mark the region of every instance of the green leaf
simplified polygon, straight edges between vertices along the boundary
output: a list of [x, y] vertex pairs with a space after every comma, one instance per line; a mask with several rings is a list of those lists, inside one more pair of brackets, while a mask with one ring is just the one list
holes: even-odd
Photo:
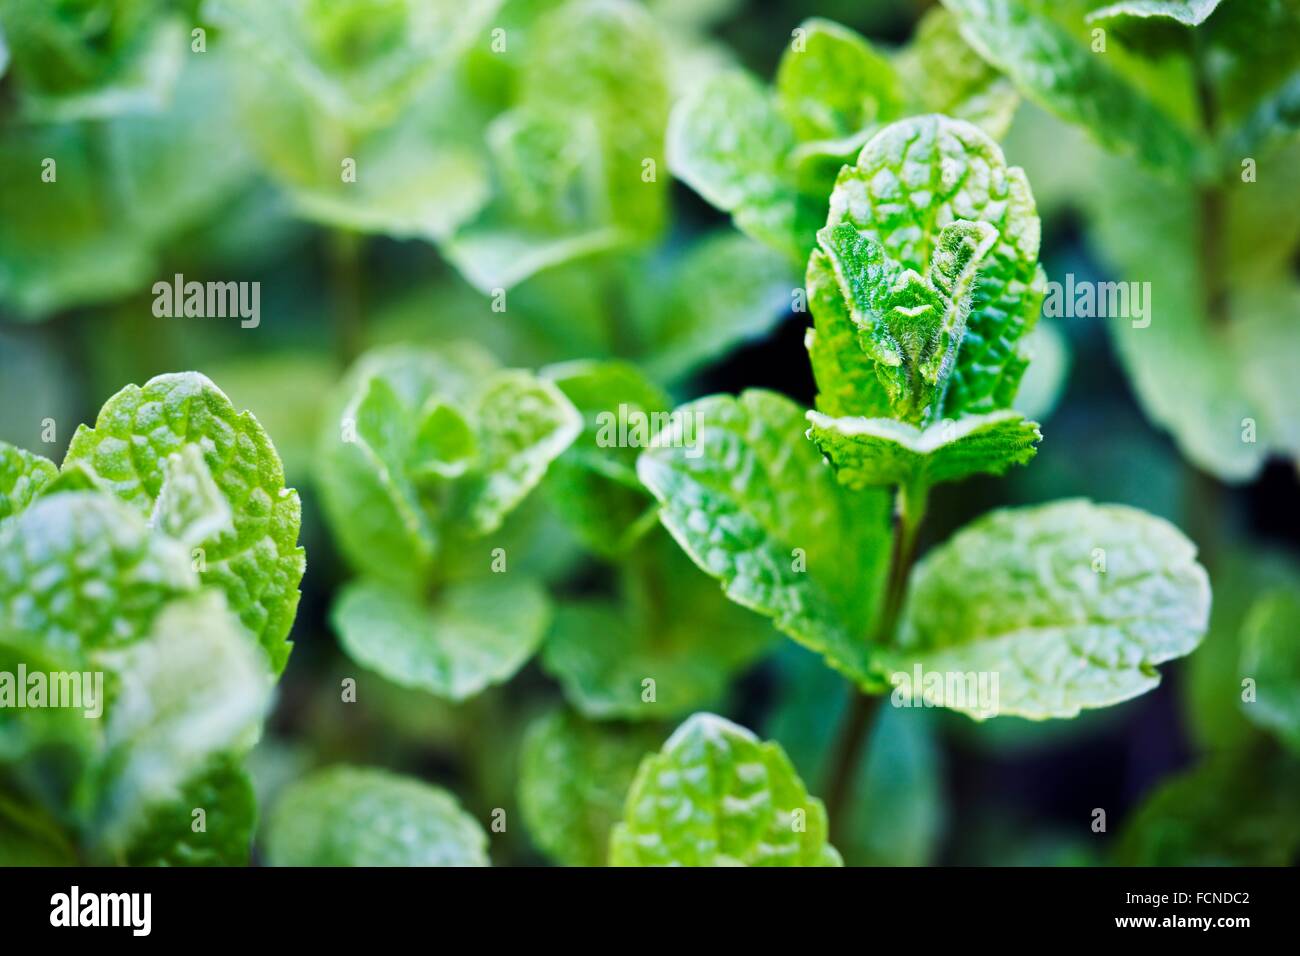
[[1019, 104], [1019, 96], [1011, 82], [985, 63], [962, 38], [955, 18], [941, 7], [933, 7], [920, 19], [912, 42], [898, 57], [896, 65], [910, 98], [916, 102], [916, 108], [910, 111], [939, 113], [971, 122], [998, 141], [1006, 136]]
[[685, 448], [661, 447], [644, 451], [638, 463], [638, 476], [661, 503], [661, 521], [696, 564], [721, 582], [729, 599], [771, 618], [779, 629], [824, 656], [832, 666], [864, 685], [874, 685], [873, 650], [868, 643], [882, 592], [890, 547], [889, 498], [883, 491], [852, 492], [838, 484], [813, 444], [799, 438], [805, 427], [802, 408], [772, 392], [748, 390], [738, 398], [715, 396], [680, 407], [679, 414], [698, 416], [697, 441], [702, 454], [692, 458]]
[[1074, 32], [1052, 19], [1046, 0], [943, 0], [946, 7], [958, 18], [963, 36], [987, 61], [1012, 78], [1024, 95], [1069, 122], [1084, 125], [1107, 150], [1132, 155], [1154, 170], [1187, 175], [1197, 160], [1197, 148], [1189, 131], [1122, 68], [1110, 65], [1122, 55], [1117, 49], [1095, 54], [1088, 45], [1082, 21]]
[[321, 426], [319, 476], [324, 504], [334, 533], [350, 562], [369, 576], [408, 591], [417, 592], [434, 575], [437, 556], [449, 543], [492, 533], [542, 479], [550, 463], [566, 449], [581, 429], [581, 417], [556, 386], [521, 370], [499, 370], [487, 353], [462, 343], [437, 350], [396, 347], [369, 352], [348, 375]]
[[71, 491], [40, 497], [19, 515], [0, 524], [0, 632], [22, 634], [47, 653], [79, 658], [84, 649], [121, 646], [140, 640], [149, 630], [156, 614], [173, 599], [199, 589], [199, 576], [192, 570], [189, 552], [176, 541], [152, 533], [139, 513], [105, 493]]
[[56, 466], [47, 459], [0, 441], [0, 521], [22, 511], [58, 473]]
[[775, 80], [776, 105], [805, 149], [812, 145], [819, 150], [843, 156], [844, 148], [813, 142], [820, 140], [841, 140], [861, 135], [863, 131], [881, 120], [893, 118], [901, 108], [902, 95], [899, 80], [889, 60], [877, 53], [861, 35], [827, 19], [815, 18], [803, 21], [794, 33], [799, 44], [791, 44], [783, 54]]
[[[967, 678], [962, 686], [939, 694], [939, 703], [981, 719], [997, 713], [1038, 719], [1075, 716], [1083, 709], [1107, 706], [1142, 694], [1160, 683], [1156, 665], [1190, 653], [1199, 644], [1207, 628], [1210, 599], [1209, 581], [1190, 541], [1167, 522], [1127, 507], [1070, 500], [1043, 506], [996, 511], [974, 522], [924, 559], [914, 569], [896, 650], [891, 652], [896, 699], [929, 700], [935, 687], [913, 686], [916, 667], [924, 673]], [[992, 692], [992, 701], [971, 699], [971, 676]]]
[[1293, 588], [1275, 590], [1260, 598], [1251, 610], [1242, 628], [1240, 672], [1255, 681], [1256, 699], [1242, 701], [1242, 710], [1255, 724], [1273, 732], [1293, 750], [1300, 753], [1300, 592]]
[[427, 605], [401, 592], [366, 579], [346, 585], [334, 609], [332, 618], [346, 652], [357, 662], [402, 686], [422, 689], [457, 702], [475, 695], [490, 685], [506, 681], [524, 665], [538, 647], [549, 625], [550, 611], [545, 593], [536, 583], [516, 572], [451, 584]]
[[1257, 753], [1245, 752], [1214, 757], [1188, 772], [1166, 781], [1150, 794], [1126, 822], [1116, 855], [1119, 866], [1289, 866], [1300, 847], [1300, 814], [1296, 810], [1294, 795], [1300, 787], [1300, 767], [1291, 759], [1270, 759]]
[[193, 547], [224, 534], [233, 534], [234, 530], [230, 505], [217, 486], [198, 446], [188, 443], [179, 451], [167, 456], [162, 462], [163, 478], [149, 524], [188, 547]]
[[666, 45], [655, 22], [641, 5], [622, 0], [573, 0], [542, 12], [529, 28], [514, 87], [519, 96], [511, 109], [494, 119], [487, 133], [499, 189], [481, 215], [458, 232], [443, 250], [466, 278], [484, 292], [513, 286], [538, 271], [598, 252], [639, 245], [660, 236], [667, 219], [667, 183], [656, 171], [663, 159], [663, 136], [669, 105]]
[[645, 313], [640, 323], [647, 354], [640, 362], [650, 375], [660, 379], [677, 379], [745, 342], [763, 337], [790, 310], [798, 282], [788, 257], [733, 230], [727, 229], [712, 232], [663, 265], [648, 262], [632, 275], [631, 307]]
[[543, 369], [541, 375], [556, 385], [583, 416], [583, 431], [574, 442], [552, 465], [546, 477], [547, 494], [557, 511], [587, 546], [606, 557], [620, 554], [636, 541], [654, 519], [654, 502], [636, 477], [636, 457], [670, 416], [671, 400], [634, 366], [623, 362], [575, 361]]
[[499, 528], [504, 519], [543, 478], [549, 465], [571, 445], [582, 429], [582, 418], [555, 385], [522, 371], [508, 370], [492, 375], [475, 398], [470, 413], [476, 423], [480, 457], [468, 496], [463, 505], [465, 517], [474, 534], [487, 534]]
[[[931, 418], [992, 411], [1010, 406], [1028, 361], [1018, 342], [1037, 320], [1046, 280], [1037, 259], [1041, 229], [1024, 171], [1006, 165], [1001, 149], [974, 125], [940, 116], [924, 116], [893, 123], [872, 137], [853, 166], [842, 169], [831, 196], [827, 227], [819, 236], [820, 247], [809, 261], [807, 282], [816, 325], [808, 343], [819, 390], [819, 410], [833, 416], [857, 414], [880, 418], [883, 404], [902, 403], [912, 418], [929, 406]], [[891, 307], [901, 311], [891, 326], [874, 318]], [[868, 381], [872, 373], [882, 378], [883, 390]], [[961, 334], [960, 311], [970, 308]], [[866, 359], [853, 351], [854, 345], [868, 353]]]
[[105, 402], [94, 427], [79, 426], [66, 455], [64, 467], [82, 461], [109, 484], [118, 497], [144, 514], [152, 512], [163, 489], [166, 458], [190, 445], [198, 448], [230, 510], [234, 528], [202, 539], [202, 581], [222, 588], [231, 607], [267, 652], [276, 673], [282, 671], [292, 645], [286, 640], [299, 600], [298, 586], [305, 568], [304, 550], [297, 545], [302, 510], [296, 491], [285, 488], [281, 462], [268, 436], [250, 412], [238, 412], [218, 387], [197, 371], [156, 376], [141, 386], [129, 385]]
[[98, 653], [97, 662], [116, 674], [116, 694], [106, 715], [105, 739], [107, 750], [96, 789], [98, 797], [93, 829], [96, 843], [110, 850], [128, 848], [153, 807], [178, 800], [182, 786], [219, 754], [251, 745], [270, 702], [271, 680], [266, 663], [218, 591], [208, 590], [189, 598], [171, 602], [158, 613], [148, 636], [134, 643]]
[[[217, 759], [210, 767], [187, 782], [177, 799], [154, 809], [127, 850], [127, 864], [133, 866], [244, 866], [248, 863], [257, 817], [257, 802], [251, 779], [238, 761], [227, 756]], [[201, 817], [196, 815], [197, 810], [204, 811]]]
[[1217, 8], [1223, 0], [1123, 0], [1097, 9], [1089, 13], [1087, 19], [1091, 21], [1126, 17], [1143, 18], [1166, 18], [1188, 27], [1200, 26]]
[[269, 821], [266, 850], [269, 864], [276, 866], [488, 866], [487, 837], [479, 824], [461, 809], [454, 797], [443, 789], [381, 770], [340, 766], [317, 772], [289, 787], [277, 802]]
[[718, 701], [736, 674], [770, 647], [773, 633], [762, 621], [727, 601], [708, 577], [700, 573], [664, 534], [648, 536], [626, 559], [619, 581], [619, 601], [585, 600], [562, 603], [541, 658], [546, 669], [561, 681], [567, 700], [585, 716], [595, 719], [663, 720]]
[[746, 729], [714, 715], [701, 712], [682, 724], [658, 753], [645, 757], [629, 792], [623, 819], [612, 833], [610, 863], [616, 866], [684, 865], [689, 866], [759, 865], [764, 866], [841, 866], [840, 855], [827, 842], [827, 819], [821, 801], [809, 795], [779, 744], [761, 741]]
[[1012, 410], [937, 422], [922, 429], [892, 419], [832, 418], [810, 410], [808, 435], [833, 464], [841, 483], [856, 489], [874, 486], [930, 486], [941, 482], [956, 481], [982, 472], [1001, 476], [1012, 465], [1025, 464], [1036, 452], [1036, 443], [1042, 438], [1038, 425]]
[[526, 732], [520, 756], [519, 799], [524, 822], [535, 844], [557, 863], [568, 866], [603, 866], [608, 862], [610, 829], [621, 818], [625, 798], [644, 754], [662, 742], [662, 734], [644, 724], [629, 728], [587, 722], [564, 710], [556, 710], [534, 721]]
[[671, 172], [716, 207], [732, 214], [739, 230], [799, 262], [805, 259], [824, 211], [824, 199], [801, 194], [784, 164], [795, 145], [794, 133], [781, 116], [767, 90], [749, 75], [731, 71], [711, 78], [681, 99], [673, 109], [667, 131], [667, 155]]

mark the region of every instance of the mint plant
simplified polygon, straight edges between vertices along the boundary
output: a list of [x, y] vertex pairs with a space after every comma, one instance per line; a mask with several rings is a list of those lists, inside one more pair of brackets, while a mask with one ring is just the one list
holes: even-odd
[[[231, 864], [247, 862], [257, 808], [241, 758], [257, 739], [275, 680], [284, 669], [305, 561], [297, 541], [301, 510], [296, 492], [285, 488], [279, 459], [261, 426], [202, 375], [191, 372], [159, 376], [140, 386], [128, 386], [106, 402], [94, 426], [80, 426], [61, 465], [8, 445], [0, 450], [0, 671], [81, 676], [85, 714], [53, 700], [6, 712], [0, 735], [0, 856], [5, 862]], [[28, 691], [6, 681], [5, 695]]]
[[970, 45], [1014, 82], [1024, 95], [1084, 131], [1114, 158], [1102, 164], [1080, 199], [1094, 226], [1094, 247], [1120, 279], [1150, 283], [1151, 316], [1144, 322], [1119, 314], [1108, 324], [1143, 406], [1154, 421], [1169, 430], [1191, 463], [1228, 482], [1243, 482], [1258, 474], [1269, 454], [1297, 456], [1294, 391], [1279, 386], [1293, 374], [1296, 286], [1291, 267], [1300, 237], [1294, 228], [1299, 54], [1292, 39], [1300, 27], [1300, 10], [1288, 3], [1197, 2], [1101, 4], [1087, 0], [944, 0]]
[[[1009, 409], [1027, 361], [1017, 343], [1036, 318], [1043, 284], [1032, 195], [1021, 170], [1007, 166], [998, 146], [971, 124], [937, 115], [893, 123], [866, 143], [856, 165], [840, 172], [807, 274], [815, 325], [807, 337], [821, 410], [806, 413], [781, 395], [755, 390], [700, 400], [685, 407], [705, 421], [700, 458], [662, 447], [644, 451], [637, 472], [661, 504], [661, 520], [700, 568], [721, 581], [729, 598], [772, 619], [778, 628], [818, 653], [867, 693], [951, 707], [977, 717], [990, 716], [976, 701], [899, 680], [917, 673], [998, 675], [997, 713], [1044, 719], [1117, 703], [1156, 686], [1157, 664], [1192, 652], [1206, 631], [1209, 585], [1192, 546], [1172, 525], [1132, 509], [1075, 501], [999, 511], [980, 519], [911, 567], [919, 529], [933, 485], [982, 472], [998, 473], [1032, 456], [1038, 428]], [[842, 797], [843, 779], [832, 782], [832, 818]]]

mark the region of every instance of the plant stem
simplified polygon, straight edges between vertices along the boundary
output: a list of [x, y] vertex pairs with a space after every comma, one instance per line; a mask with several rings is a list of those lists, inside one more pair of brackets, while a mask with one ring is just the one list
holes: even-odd
[[[863, 694], [851, 683], [851, 701], [836, 737], [825, 794], [833, 842], [846, 843], [851, 834], [851, 822], [847, 813], [873, 716], [880, 704], [880, 696]], [[885, 599], [873, 637], [873, 644], [892, 644], [902, 608], [915, 551], [918, 532], [926, 511], [929, 486], [919, 483], [911, 486], [900, 486], [896, 499], [892, 551]]]
[[343, 230], [335, 230], [328, 236], [336, 322], [336, 354], [342, 365], [348, 367], [361, 351], [361, 304], [360, 239], [356, 233]]

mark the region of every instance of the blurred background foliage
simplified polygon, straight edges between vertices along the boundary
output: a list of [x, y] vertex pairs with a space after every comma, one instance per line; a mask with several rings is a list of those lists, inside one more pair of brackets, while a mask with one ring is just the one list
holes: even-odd
[[[168, 370], [199, 369], [261, 420], [302, 494], [308, 567], [291, 658], [268, 735], [251, 758], [264, 817], [283, 787], [314, 767], [343, 762], [379, 766], [447, 786], [480, 822], [507, 807], [511, 826], [491, 839], [493, 863], [596, 863], [637, 762], [690, 710], [712, 709], [781, 742], [815, 794], [849, 688], [819, 661], [725, 601], [654, 524], [636, 544], [613, 542], [540, 488], [506, 522], [512, 566], [543, 586], [554, 609], [541, 653], [509, 682], [455, 701], [387, 680], [342, 653], [330, 613], [351, 575], [321, 507], [317, 437], [336, 382], [372, 346], [473, 341], [505, 367], [539, 368], [573, 360], [620, 359], [645, 376], [646, 408], [758, 385], [810, 402], [799, 253], [755, 239], [672, 175], [663, 148], [674, 104], [738, 69], [765, 88], [800, 21], [823, 16], [862, 33], [902, 78], [896, 110], [950, 109], [944, 90], [975, 87], [1011, 162], [1024, 167], [1038, 200], [1048, 278], [1152, 282], [1153, 323], [1143, 330], [1097, 318], [1044, 319], [1018, 407], [1042, 420], [1046, 437], [1036, 461], [1003, 480], [974, 479], [936, 500], [923, 545], [992, 507], [1080, 496], [1135, 505], [1174, 521], [1198, 543], [1214, 587], [1212, 630], [1201, 650], [1167, 668], [1159, 690], [1118, 707], [1042, 724], [883, 708], [861, 765], [847, 863], [1276, 863], [1293, 861], [1300, 843], [1296, 724], [1300, 702], [1300, 511], [1295, 508], [1300, 425], [1300, 138], [1296, 134], [1300, 33], [1295, 4], [1226, 0], [1202, 27], [1116, 15], [1085, 21], [1095, 2], [951, 3], [952, 14], [922, 0], [276, 0], [0, 0], [0, 439], [58, 457], [73, 428], [121, 386]], [[1036, 87], [1016, 33], [990, 42], [993, 9], [1087, 52], [1096, 21], [1109, 28], [1105, 78], [1078, 73], [1096, 95]], [[154, 317], [151, 286], [173, 277], [261, 282], [262, 323]], [[675, 674], [658, 721], [633, 720], [600, 695], [612, 672], [649, 660]], [[1292, 696], [1243, 706], [1240, 680], [1270, 666]], [[440, 574], [455, 579], [481, 557], [468, 549], [442, 551]], [[624, 502], [631, 522], [649, 505], [634, 486]], [[357, 679], [357, 703], [339, 702], [343, 678]], [[1242, 183], [1241, 156], [1256, 161], [1257, 179]], [[1245, 418], [1258, 422], [1258, 442], [1241, 441]], [[343, 157], [356, 160], [356, 183], [340, 178]], [[1107, 810], [1107, 832], [1092, 831], [1094, 807]], [[57, 159], [57, 182], [41, 181], [46, 157]]]

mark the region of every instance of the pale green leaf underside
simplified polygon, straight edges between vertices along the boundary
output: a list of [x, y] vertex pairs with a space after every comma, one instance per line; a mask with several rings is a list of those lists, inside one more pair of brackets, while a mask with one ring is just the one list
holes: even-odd
[[1025, 419], [1020, 413], [1008, 410], [936, 423], [923, 429], [890, 419], [832, 418], [810, 410], [808, 435], [830, 460], [840, 481], [851, 488], [921, 484], [927, 486], [983, 473], [1001, 475], [1012, 465], [1025, 464], [1036, 452], [1036, 443], [1042, 438], [1038, 425]]
[[105, 847], [128, 847], [150, 808], [176, 800], [183, 786], [217, 755], [245, 747], [252, 741], [270, 703], [271, 681], [264, 658], [229, 609], [220, 591], [210, 589], [167, 605], [156, 616], [148, 636], [130, 645], [98, 653], [97, 663], [116, 673], [117, 692], [107, 716], [105, 733], [108, 750], [96, 817], [96, 841]]
[[[914, 570], [896, 649], [889, 654], [892, 669], [910, 674], [918, 664], [925, 672], [984, 675], [997, 681], [996, 713], [1033, 718], [1073, 717], [1083, 709], [1107, 706], [1136, 696], [1158, 685], [1157, 664], [1188, 654], [1200, 643], [1208, 623], [1210, 592], [1206, 571], [1195, 561], [1195, 547], [1173, 525], [1132, 508], [1071, 499], [1044, 506], [999, 510], [968, 526], [921, 561]], [[942, 703], [975, 716], [990, 716], [986, 704], [956, 695]]]
[[204, 583], [221, 587], [233, 609], [266, 650], [277, 673], [282, 670], [291, 647], [286, 640], [299, 600], [298, 586], [305, 568], [304, 552], [297, 544], [302, 509], [296, 491], [285, 488], [282, 465], [268, 436], [249, 412], [237, 412], [226, 396], [210, 380], [195, 371], [157, 376], [141, 386], [129, 385], [104, 403], [94, 427], [79, 426], [65, 458], [64, 467], [80, 462], [89, 466], [123, 500], [146, 516], [153, 511], [163, 487], [165, 459], [188, 446], [197, 446], [232, 515], [233, 529], [203, 539]]
[[508, 680], [527, 662], [542, 640], [550, 621], [550, 609], [544, 590], [531, 580], [514, 573], [490, 576], [450, 585], [428, 604], [376, 582], [364, 580], [346, 586], [332, 615], [344, 649], [354, 660], [402, 686], [422, 689], [457, 702], [480, 692], [488, 686]]
[[519, 800], [524, 822], [534, 843], [556, 862], [568, 866], [603, 866], [607, 864], [610, 829], [621, 818], [625, 798], [643, 756], [662, 742], [662, 733], [643, 724], [633, 727], [588, 722], [559, 709], [536, 720], [525, 733], [520, 756]]
[[57, 467], [50, 460], [0, 441], [0, 521], [22, 511], [31, 501], [58, 473]]
[[827, 818], [821, 801], [809, 795], [783, 750], [776, 743], [762, 742], [749, 731], [716, 715], [696, 714], [678, 728], [659, 753], [645, 757], [628, 794], [624, 817], [612, 833], [610, 863], [616, 866], [841, 866], [840, 855], [827, 842]]
[[444, 790], [381, 770], [339, 766], [318, 772], [292, 785], [279, 799], [269, 821], [266, 850], [271, 866], [487, 866], [487, 836], [476, 820], [461, 809], [455, 798]]
[[1127, 17], [1142, 18], [1161, 18], [1173, 20], [1185, 26], [1198, 26], [1211, 16], [1223, 0], [1123, 0], [1123, 2], [1112, 3], [1094, 10], [1087, 15], [1087, 21], [1093, 21]]
[[737, 398], [716, 395], [681, 407], [682, 414], [699, 415], [701, 456], [692, 458], [681, 448], [650, 448], [638, 460], [638, 476], [661, 503], [661, 521], [696, 564], [722, 582], [727, 597], [772, 619], [780, 630], [826, 657], [831, 665], [859, 682], [872, 683], [872, 651], [867, 642], [878, 606], [889, 552], [889, 496], [882, 491], [852, 492], [838, 483], [813, 444], [802, 438], [805, 427], [803, 409], [776, 393], [750, 389]]
[[1300, 592], [1293, 588], [1272, 591], [1259, 600], [1252, 609], [1242, 629], [1241, 673], [1255, 681], [1255, 700], [1241, 702], [1242, 710], [1254, 723], [1273, 732], [1293, 750], [1300, 754]]

